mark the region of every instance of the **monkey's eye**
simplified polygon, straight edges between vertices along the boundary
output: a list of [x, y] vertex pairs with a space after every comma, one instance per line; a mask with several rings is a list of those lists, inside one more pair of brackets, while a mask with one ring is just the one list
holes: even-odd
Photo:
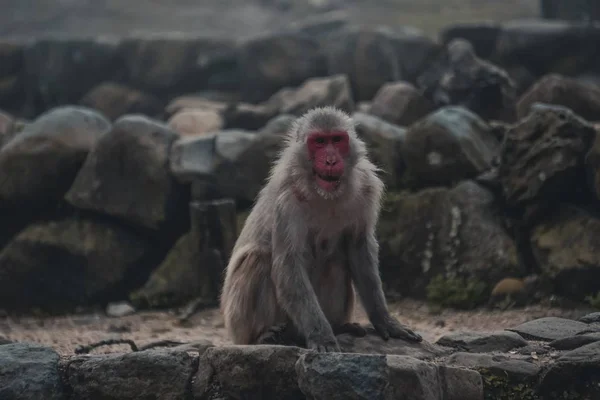
[[325, 138], [321, 137], [317, 137], [315, 140], [316, 143], [319, 144], [324, 144], [325, 142]]
[[341, 136], [334, 136], [332, 140], [334, 143], [338, 143], [342, 140]]

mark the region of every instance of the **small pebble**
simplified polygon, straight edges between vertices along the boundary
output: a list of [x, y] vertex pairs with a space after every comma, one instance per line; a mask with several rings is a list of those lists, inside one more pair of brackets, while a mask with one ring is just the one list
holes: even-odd
[[121, 317], [129, 315], [134, 314], [136, 310], [132, 305], [127, 302], [120, 302], [118, 303], [110, 303], [107, 307], [106, 314], [111, 317]]

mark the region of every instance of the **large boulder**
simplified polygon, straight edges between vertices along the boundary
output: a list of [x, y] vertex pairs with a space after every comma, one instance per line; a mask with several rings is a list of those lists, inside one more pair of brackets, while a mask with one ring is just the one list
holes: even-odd
[[180, 305], [190, 300], [199, 299], [206, 304], [217, 304], [225, 265], [231, 254], [237, 234], [237, 221], [235, 211], [235, 204], [231, 199], [206, 202], [194, 202], [190, 205], [192, 222], [191, 230], [179, 238], [160, 265], [153, 271], [145, 285], [130, 294], [130, 298], [136, 307], [160, 307]]
[[207, 88], [215, 77], [214, 63], [218, 63], [224, 54], [231, 53], [234, 47], [232, 43], [226, 40], [204, 37], [198, 37], [174, 33], [172, 34], [150, 35], [128, 39], [123, 42], [119, 49], [124, 60], [128, 82], [138, 89], [162, 96], [173, 96], [179, 94], [188, 93]]
[[442, 43], [446, 45], [453, 40], [459, 38], [465, 39], [472, 44], [474, 50], [476, 55], [481, 58], [487, 59], [495, 53], [497, 39], [501, 31], [501, 27], [499, 23], [491, 21], [474, 21], [476, 22], [455, 23], [441, 29], [439, 36]]
[[26, 126], [24, 130], [6, 143], [0, 151], [0, 207], [31, 205], [35, 207], [43, 207], [54, 203], [61, 198], [71, 185], [88, 154], [111, 127], [110, 121], [95, 111], [80, 107], [66, 106], [53, 109], [41, 115], [32, 123]]
[[402, 126], [408, 126], [427, 115], [434, 110], [434, 105], [419, 93], [415, 87], [409, 83], [405, 82], [393, 82], [384, 84], [375, 95], [370, 108], [369, 113], [382, 119], [390, 123]]
[[514, 110], [516, 99], [516, 85], [505, 70], [489, 62], [477, 57], [471, 43], [459, 38], [449, 42], [437, 61], [431, 64], [418, 79], [418, 85], [426, 97], [439, 107], [451, 105], [459, 105], [468, 108], [486, 120], [494, 119], [512, 121], [514, 117]]
[[106, 82], [92, 88], [79, 102], [82, 105], [99, 111], [108, 118], [113, 121], [127, 114], [143, 114], [152, 117], [160, 118], [163, 114], [164, 106], [160, 100], [154, 96], [129, 87], [125, 85], [111, 82]]
[[595, 137], [590, 148], [585, 156], [585, 165], [588, 182], [590, 189], [597, 199], [600, 199], [600, 124], [593, 124], [596, 131]]
[[403, 158], [410, 173], [421, 186], [435, 185], [449, 185], [464, 179], [470, 179], [490, 169], [499, 150], [500, 145], [489, 126], [474, 113], [462, 107], [450, 106], [438, 110], [410, 126], [406, 132], [402, 153]]
[[556, 362], [550, 365], [540, 382], [540, 392], [549, 398], [563, 396], [567, 392], [575, 398], [582, 399], [594, 399], [600, 397], [600, 389], [598, 378], [600, 371], [600, 342], [595, 342], [566, 353], [559, 357]]
[[120, 54], [120, 40], [101, 38], [96, 39], [54, 38], [32, 41], [24, 50], [25, 82], [30, 110], [33, 114], [52, 107], [75, 103], [92, 88], [102, 82], [122, 79], [125, 74], [125, 66]]
[[15, 119], [9, 114], [0, 110], [0, 148], [7, 142], [11, 139], [15, 126]]
[[214, 132], [220, 130], [224, 125], [224, 121], [222, 116], [218, 111], [207, 109], [185, 109], [178, 112], [168, 120], [168, 125], [173, 131], [177, 132], [180, 136], [199, 135]]
[[141, 276], [147, 275], [151, 266], [147, 257], [152, 251], [152, 244], [136, 234], [116, 225], [89, 219], [70, 218], [57, 221], [41, 222], [30, 225], [15, 236], [0, 253], [0, 308], [19, 310], [35, 307], [52, 311], [58, 311], [110, 300], [127, 292], [128, 286], [136, 283]]
[[170, 166], [172, 172], [180, 182], [192, 182], [192, 196], [198, 200], [210, 198], [231, 197], [245, 204], [251, 204], [264, 184], [270, 170], [272, 161], [276, 158], [281, 147], [283, 136], [274, 134], [260, 134], [237, 130], [225, 130], [214, 134], [181, 138], [175, 144], [171, 153]]
[[0, 398], [5, 399], [32, 400], [36, 399], [61, 400], [65, 398], [65, 394], [59, 372], [59, 356], [53, 349], [35, 344], [21, 343], [0, 345]]
[[592, 214], [574, 207], [563, 206], [550, 217], [544, 220], [533, 228], [530, 239], [532, 252], [542, 272], [551, 279], [554, 287], [554, 293], [583, 301], [586, 296], [595, 295], [600, 292], [600, 243], [597, 239], [600, 234], [600, 220]]
[[267, 102], [280, 114], [290, 114], [298, 116], [303, 114], [313, 108], [327, 106], [333, 106], [351, 114], [354, 110], [354, 103], [348, 79], [345, 75], [337, 75], [323, 78], [311, 78], [306, 81], [297, 89], [289, 88], [285, 88], [273, 95]]
[[308, 78], [326, 75], [324, 59], [317, 41], [307, 35], [299, 33], [278, 33], [278, 34], [254, 38], [243, 43], [238, 50], [238, 63], [241, 74], [241, 90], [244, 101], [254, 103], [264, 101], [281, 88], [298, 86]]
[[353, 115], [353, 119], [356, 124], [356, 130], [357, 134], [367, 145], [369, 157], [382, 171], [381, 176], [387, 187], [393, 189], [401, 188], [403, 175], [406, 169], [402, 156], [402, 147], [404, 143], [406, 131], [404, 128], [394, 125], [374, 116], [364, 113], [358, 112]]
[[464, 181], [452, 189], [438, 188], [427, 189], [414, 194], [402, 193], [389, 193], [385, 201], [379, 224], [378, 233], [381, 249], [381, 268], [385, 289], [390, 294], [401, 294], [406, 296], [427, 297], [432, 301], [446, 305], [469, 308], [481, 304], [486, 300], [494, 284], [502, 278], [513, 276], [523, 276], [525, 272], [514, 242], [503, 228], [493, 193], [471, 181]]
[[581, 173], [584, 163], [585, 154], [590, 147], [595, 135], [594, 127], [564, 106], [535, 105], [527, 116], [512, 126], [506, 131], [500, 157], [498, 171], [504, 197], [510, 206], [529, 205], [535, 202], [553, 203], [570, 195], [586, 185], [585, 179]]
[[557, 74], [550, 74], [543, 77], [538, 81], [525, 93], [521, 97], [517, 105], [517, 113], [519, 120], [525, 117], [531, 112], [531, 106], [536, 103], [540, 103], [565, 106], [570, 109], [578, 115], [587, 120], [596, 121], [600, 120], [600, 88], [594, 85], [586, 84], [575, 79], [561, 76]]
[[87, 210], [91, 210], [118, 218], [135, 225], [154, 230], [165, 228], [175, 228], [188, 222], [187, 203], [189, 199], [187, 189], [178, 183], [169, 171], [169, 155], [171, 147], [178, 135], [163, 124], [139, 115], [124, 116], [116, 121], [111, 131], [102, 137], [88, 157], [70, 189], [65, 196], [66, 200], [75, 207]]
[[328, 75], [343, 74], [349, 77], [351, 85], [353, 97], [356, 101], [370, 100], [385, 82], [400, 80], [403, 76], [395, 47], [390, 34], [386, 32], [362, 28], [360, 29], [346, 30], [330, 35], [324, 45], [327, 56], [327, 71]]
[[600, 42], [600, 28], [596, 25], [557, 20], [553, 21], [541, 19], [519, 19], [502, 23], [500, 32], [496, 42], [496, 53], [491, 57], [493, 61], [508, 67], [519, 65], [531, 72], [536, 78], [551, 73], [555, 73], [570, 76], [576, 76], [584, 72], [597, 70], [598, 66], [596, 55], [597, 48]]

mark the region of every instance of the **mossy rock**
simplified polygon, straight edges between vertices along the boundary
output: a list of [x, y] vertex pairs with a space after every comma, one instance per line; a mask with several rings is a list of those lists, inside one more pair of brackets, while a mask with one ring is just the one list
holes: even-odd
[[197, 236], [189, 232], [179, 239], [156, 270], [152, 274], [144, 286], [130, 294], [130, 301], [138, 308], [159, 308], [182, 305], [195, 298], [202, 298], [208, 301], [216, 301], [218, 290], [211, 278], [211, 269], [221, 269], [220, 253], [209, 250], [202, 251]]
[[[488, 296], [494, 284], [506, 276], [522, 277], [527, 273], [521, 261], [514, 240], [504, 231], [493, 193], [471, 181], [465, 181], [452, 188], [431, 188], [414, 193], [402, 192], [388, 193], [384, 201], [378, 227], [382, 276], [387, 293], [426, 298], [430, 281], [439, 276], [452, 286], [460, 288], [462, 282], [471, 282], [472, 293], [463, 293], [469, 305], [479, 303]], [[457, 299], [456, 304], [464, 304], [464, 300]]]
[[8, 310], [37, 308], [56, 312], [73, 309], [78, 306], [85, 306], [115, 300], [131, 289], [133, 277], [147, 274], [152, 265], [153, 243], [122, 227], [110, 223], [92, 220], [68, 218], [63, 220], [35, 223], [26, 227], [8, 243], [0, 253], [0, 307]]

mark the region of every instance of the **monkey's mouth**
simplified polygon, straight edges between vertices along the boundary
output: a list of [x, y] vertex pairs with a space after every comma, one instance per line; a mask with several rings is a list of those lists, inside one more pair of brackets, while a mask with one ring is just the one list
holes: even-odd
[[315, 171], [315, 178], [317, 183], [320, 188], [327, 191], [331, 191], [336, 189], [339, 185], [341, 181], [342, 175], [320, 174]]

